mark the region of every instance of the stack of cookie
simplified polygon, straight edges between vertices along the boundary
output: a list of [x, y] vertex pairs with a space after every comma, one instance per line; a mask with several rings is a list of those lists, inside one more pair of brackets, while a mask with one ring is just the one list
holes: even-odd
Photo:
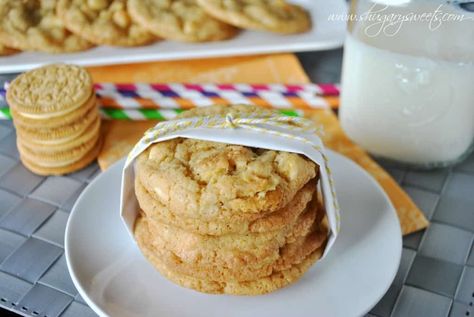
[[[203, 292], [242, 295], [254, 295], [267, 293], [288, 285], [302, 276], [321, 255], [324, 249], [328, 233], [324, 209], [319, 202], [317, 192], [318, 166], [303, 156], [297, 154], [198, 140], [180, 138], [154, 144], [139, 156], [135, 163], [135, 192], [141, 211], [135, 224], [134, 235], [142, 252], [163, 275], [177, 284]], [[212, 108], [192, 110], [190, 115], [215, 113]], [[243, 110], [235, 107], [236, 112]]]
[[60, 65], [51, 65], [30, 71], [19, 76], [10, 84], [7, 93], [7, 101], [10, 106], [17, 133], [17, 144], [23, 164], [32, 171], [41, 175], [59, 175], [73, 172], [86, 166], [96, 158], [100, 149], [100, 118], [91, 78], [87, 71], [77, 66], [58, 64]]

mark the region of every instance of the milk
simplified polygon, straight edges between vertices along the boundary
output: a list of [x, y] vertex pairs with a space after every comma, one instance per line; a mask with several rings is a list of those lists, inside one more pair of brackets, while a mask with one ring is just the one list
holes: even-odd
[[[474, 138], [474, 20], [466, 23], [445, 23], [435, 30], [430, 30], [425, 23], [413, 23], [403, 26], [396, 34], [373, 36], [367, 31], [367, 23], [361, 23], [347, 38], [345, 45], [340, 116], [342, 126], [349, 137], [373, 154], [408, 163], [419, 165], [443, 165], [457, 160], [470, 149]], [[414, 9], [420, 12], [429, 11], [432, 7], [422, 5]], [[406, 12], [406, 7], [396, 11]]]

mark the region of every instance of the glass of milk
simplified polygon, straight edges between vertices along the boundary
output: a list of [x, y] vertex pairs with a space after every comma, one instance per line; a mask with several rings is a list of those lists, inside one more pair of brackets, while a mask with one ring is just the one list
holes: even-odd
[[422, 168], [431, 168], [451, 165], [461, 160], [472, 150], [474, 137], [474, 2], [464, 1], [418, 0], [352, 0], [347, 35], [344, 51], [340, 120], [343, 128], [350, 138], [374, 155]]

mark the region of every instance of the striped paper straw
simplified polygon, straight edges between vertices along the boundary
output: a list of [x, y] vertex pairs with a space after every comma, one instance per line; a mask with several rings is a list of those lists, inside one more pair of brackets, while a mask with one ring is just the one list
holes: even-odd
[[[96, 94], [101, 105], [106, 108], [129, 109], [185, 109], [216, 104], [253, 104], [264, 107], [286, 109], [292, 108], [299, 109], [332, 108], [337, 108], [339, 104], [339, 86], [332, 84], [310, 84], [294, 85], [272, 84], [182, 84], [120, 84], [103, 83], [95, 85]], [[4, 88], [0, 93], [0, 99], [6, 92]]]
[[[186, 110], [178, 109], [127, 109], [105, 108], [101, 108], [101, 115], [103, 119], [118, 120], [167, 120], [175, 118], [177, 115]], [[293, 109], [287, 110], [279, 110], [280, 113], [290, 116], [294, 116], [299, 117], [303, 116], [303, 112], [301, 110]], [[4, 108], [0, 108], [0, 119], [11, 119], [11, 115], [8, 107]]]
[[96, 89], [107, 90], [114, 90], [137, 91], [142, 88], [149, 89], [156, 91], [174, 91], [178, 92], [183, 91], [192, 91], [213, 93], [218, 93], [224, 91], [237, 91], [250, 93], [251, 92], [274, 91], [284, 93], [291, 93], [306, 92], [314, 94], [326, 96], [334, 95], [336, 96], [340, 94], [339, 84], [315, 84], [311, 83], [307, 84], [195, 84], [177, 83], [163, 84], [159, 83], [155, 84], [148, 84], [138, 83], [134, 84], [126, 83], [99, 83], [94, 85]]
[[0, 108], [0, 120], [11, 119], [10, 109], [7, 107], [5, 108]]
[[206, 106], [217, 104], [253, 104], [264, 107], [285, 109], [289, 108], [304, 109], [327, 108], [337, 108], [339, 101], [339, 86], [327, 84], [320, 85], [312, 84], [294, 85], [272, 84], [194, 84], [110, 84], [104, 83], [95, 85], [96, 93], [103, 106], [123, 109], [132, 108], [173, 108], [188, 109], [193, 107]]
[[127, 109], [105, 108], [101, 108], [101, 114], [102, 118], [106, 119], [119, 120], [167, 120], [175, 118], [175, 117], [184, 110], [178, 109]]

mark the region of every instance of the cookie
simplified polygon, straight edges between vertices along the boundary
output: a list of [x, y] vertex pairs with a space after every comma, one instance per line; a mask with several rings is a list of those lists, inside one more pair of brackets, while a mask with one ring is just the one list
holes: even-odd
[[[174, 230], [159, 231], [164, 227], [148, 221], [148, 230], [152, 234], [150, 242], [155, 249], [155, 254], [160, 257], [161, 261], [178, 273], [216, 281], [238, 280], [243, 281], [251, 280], [267, 276], [273, 271], [286, 269], [291, 265], [297, 263], [320, 246], [326, 238], [326, 232], [320, 231], [314, 224], [316, 210], [308, 210], [298, 221], [298, 227], [305, 229], [300, 232], [293, 231], [289, 234], [284, 231], [277, 233], [272, 237], [268, 234], [255, 234], [251, 236], [264, 236], [263, 239], [250, 237], [214, 237], [210, 239], [206, 237], [197, 237], [179, 232], [175, 239], [184, 242], [180, 245], [163, 236], [171, 233]], [[291, 235], [296, 238], [289, 243], [284, 235]]]
[[247, 295], [258, 295], [268, 293], [274, 291], [297, 281], [322, 255], [324, 248], [324, 244], [318, 249], [302, 260], [300, 263], [292, 265], [285, 270], [272, 272], [266, 277], [244, 282], [232, 280], [220, 282], [193, 277], [175, 272], [172, 268], [168, 266], [156, 255], [155, 248], [151, 245], [146, 237], [150, 234], [145, 226], [137, 226], [135, 235], [139, 246], [144, 255], [161, 274], [176, 284], [202, 292], [216, 294]]
[[96, 118], [85, 130], [83, 133], [71, 139], [66, 141], [66, 143], [62, 142], [54, 142], [54, 140], [50, 140], [46, 142], [36, 142], [28, 138], [23, 137], [21, 131], [17, 129], [17, 133], [20, 138], [22, 143], [24, 147], [31, 149], [31, 151], [38, 152], [42, 155], [46, 155], [63, 151], [67, 151], [75, 149], [83, 144], [87, 143], [96, 138], [100, 133], [101, 123], [100, 118]]
[[217, 41], [227, 39], [232, 37], [237, 33], [237, 29], [210, 16], [197, 4], [196, 0], [171, 0], [167, 1], [157, 0], [128, 0], [128, 7], [130, 15], [135, 21], [154, 34], [163, 38], [172, 40], [194, 42]]
[[128, 13], [126, 0], [58, 0], [57, 13], [67, 28], [73, 32], [98, 45], [135, 46], [147, 44], [155, 40], [156, 37], [139, 25], [132, 21]]
[[317, 169], [316, 164], [300, 155], [292, 153], [252, 148], [236, 145], [190, 139], [179, 138], [152, 145], [137, 158], [135, 165], [136, 175], [153, 198], [159, 201], [170, 210], [184, 217], [208, 220], [218, 219], [222, 215], [268, 214], [282, 208], [291, 201], [296, 194], [307, 182], [315, 177]]
[[94, 161], [97, 157], [101, 149], [102, 141], [100, 137], [95, 146], [87, 153], [83, 157], [72, 163], [67, 165], [54, 167], [45, 167], [37, 164], [36, 160], [32, 160], [22, 155], [20, 150], [20, 158], [24, 166], [31, 171], [36, 174], [45, 176], [54, 175], [62, 175], [71, 173], [81, 169], [85, 167]]
[[55, 168], [70, 165], [78, 161], [97, 146], [100, 135], [98, 134], [91, 139], [72, 149], [62, 150], [55, 152], [48, 151], [48, 146], [38, 149], [31, 147], [29, 147], [23, 143], [21, 138], [17, 138], [17, 143], [18, 149], [22, 157], [29, 161], [33, 162], [39, 166], [49, 168]]
[[[284, 244], [293, 242], [298, 238], [307, 234], [317, 218], [316, 215], [318, 212], [316, 205], [311, 204], [304, 212], [291, 222], [284, 227], [278, 230], [258, 233], [236, 234], [229, 234], [217, 236], [204, 235], [198, 234], [167, 225], [160, 222], [145, 215], [144, 217], [150, 229], [154, 234], [155, 242], [162, 243], [163, 247], [170, 250], [186, 259], [195, 258], [187, 256], [188, 253], [193, 254], [199, 254], [196, 259], [200, 262], [207, 263], [208, 258], [205, 254], [209, 253], [213, 260], [221, 257], [228, 260], [232, 256], [240, 256], [236, 254], [229, 254], [229, 258], [215, 252], [243, 252], [247, 255], [255, 256], [257, 262], [263, 259], [258, 255], [268, 255], [267, 250], [271, 250], [281, 248]], [[231, 261], [237, 263], [241, 261]], [[226, 263], [226, 265], [231, 265], [231, 263]], [[248, 258], [245, 262], [249, 263]]]
[[322, 234], [314, 232], [309, 235], [300, 239], [295, 243], [284, 246], [281, 251], [284, 255], [270, 263], [262, 263], [260, 267], [253, 267], [245, 265], [230, 267], [230, 268], [222, 266], [219, 264], [212, 264], [195, 266], [185, 262], [180, 262], [180, 258], [172, 253], [165, 250], [154, 247], [154, 254], [159, 258], [162, 263], [171, 268], [177, 273], [188, 276], [192, 276], [200, 279], [218, 282], [237, 281], [241, 282], [254, 280], [268, 276], [273, 272], [287, 269], [293, 265], [299, 263], [318, 247], [320, 247], [325, 238]]
[[55, 145], [67, 143], [75, 141], [89, 129], [95, 130], [97, 135], [100, 125], [100, 121], [99, 114], [96, 108], [92, 108], [84, 117], [73, 123], [53, 128], [30, 128], [19, 123], [15, 123], [19, 137], [33, 143], [45, 145]]
[[311, 19], [307, 11], [301, 7], [293, 4], [290, 4], [283, 0], [197, 0], [198, 4], [210, 15], [225, 22], [240, 28], [268, 31], [285, 34], [299, 33], [308, 31], [311, 27]]
[[10, 109], [13, 118], [16, 125], [29, 127], [31, 129], [40, 128], [47, 128], [54, 129], [63, 126], [70, 125], [84, 117], [89, 112], [94, 109], [98, 110], [96, 97], [93, 92], [89, 98], [84, 105], [81, 106], [61, 116], [49, 116], [44, 114], [39, 116], [43, 119], [37, 119], [30, 117], [31, 115], [27, 117], [22, 115], [14, 109], [14, 106], [11, 106]]
[[280, 230], [288, 224], [293, 222], [304, 210], [311, 199], [316, 189], [316, 180], [309, 181], [294, 197], [289, 203], [282, 208], [272, 213], [263, 216], [258, 214], [231, 214], [224, 218], [222, 214], [219, 220], [205, 220], [197, 218], [191, 218], [178, 214], [164, 206], [160, 201], [153, 199], [137, 177], [135, 180], [135, 191], [137, 199], [141, 208], [150, 219], [154, 219], [168, 225], [199, 234], [209, 235], [240, 234], [274, 231]]
[[91, 96], [92, 92], [92, 81], [88, 72], [84, 69], [78, 66], [62, 64], [53, 64], [29, 71], [17, 77], [10, 85], [7, 91], [7, 102], [14, 111], [13, 114], [18, 113], [23, 117], [41, 120], [47, 120], [53, 117], [62, 117], [83, 106]]
[[61, 20], [57, 17], [55, 12], [57, 0], [24, 0], [18, 1], [4, 0], [0, 0], [0, 39], [8, 46], [22, 50], [34, 50], [52, 53], [61, 53], [86, 50], [94, 45], [83, 38], [67, 31]]

